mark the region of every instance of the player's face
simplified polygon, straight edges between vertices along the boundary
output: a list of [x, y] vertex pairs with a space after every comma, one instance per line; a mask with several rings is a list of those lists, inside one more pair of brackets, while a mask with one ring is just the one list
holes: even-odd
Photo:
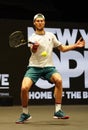
[[36, 20], [34, 22], [35, 29], [40, 30], [38, 31], [42, 31], [44, 28], [45, 24], [45, 20], [42, 18], [36, 18]]

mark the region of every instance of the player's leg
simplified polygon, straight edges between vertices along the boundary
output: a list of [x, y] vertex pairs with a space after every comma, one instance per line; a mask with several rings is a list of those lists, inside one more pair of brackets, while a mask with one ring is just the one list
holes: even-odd
[[19, 124], [20, 123], [25, 123], [23, 122], [31, 118], [31, 115], [29, 114], [28, 107], [28, 102], [29, 100], [28, 93], [33, 83], [33, 82], [30, 78], [26, 77], [24, 77], [22, 82], [21, 91], [21, 97], [22, 109], [22, 113], [20, 117], [20, 118], [15, 122]]
[[66, 114], [62, 111], [61, 107], [62, 101], [62, 93], [63, 89], [62, 82], [62, 78], [60, 74], [58, 73], [54, 73], [51, 78], [51, 80], [54, 84], [55, 83], [54, 95], [55, 99], [55, 109], [54, 118], [59, 119], [67, 119], [70, 117], [68, 115], [64, 115]]
[[28, 68], [23, 79], [21, 89], [21, 97], [22, 109], [23, 111], [20, 117], [16, 122], [17, 123], [24, 123], [25, 120], [26, 122], [26, 120], [31, 118], [31, 116], [28, 111], [29, 94], [28, 96], [28, 94], [31, 87], [34, 83], [36, 83], [39, 78], [40, 78], [41, 74], [42, 68], [30, 67], [28, 67]]

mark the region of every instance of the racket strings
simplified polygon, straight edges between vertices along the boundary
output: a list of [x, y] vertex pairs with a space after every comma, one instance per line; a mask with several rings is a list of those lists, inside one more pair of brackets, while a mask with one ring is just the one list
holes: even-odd
[[26, 44], [26, 42], [24, 38], [24, 36], [21, 31], [16, 31], [10, 35], [9, 38], [9, 43], [10, 47], [18, 47], [22, 45]]

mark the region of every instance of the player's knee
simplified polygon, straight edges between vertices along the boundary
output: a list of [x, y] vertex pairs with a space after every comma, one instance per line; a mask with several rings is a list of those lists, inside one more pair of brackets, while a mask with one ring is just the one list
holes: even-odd
[[22, 85], [21, 90], [23, 92], [28, 92], [28, 87], [25, 86], [24, 88]]
[[62, 79], [60, 78], [61, 79], [57, 78], [55, 81], [56, 84], [61, 85], [62, 85]]

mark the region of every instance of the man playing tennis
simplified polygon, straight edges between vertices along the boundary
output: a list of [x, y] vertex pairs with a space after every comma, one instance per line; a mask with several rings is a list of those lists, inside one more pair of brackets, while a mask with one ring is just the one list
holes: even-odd
[[[28, 67], [23, 79], [21, 89], [21, 95], [22, 109], [22, 113], [20, 117], [16, 122], [17, 123], [23, 123], [27, 120], [31, 118], [31, 116], [28, 110], [28, 101], [29, 101], [28, 97], [28, 93], [31, 88], [32, 85], [37, 82], [39, 78], [43, 77], [47, 80], [55, 84], [54, 94], [55, 102], [55, 111], [53, 117], [53, 118], [62, 119], [67, 119], [70, 117], [64, 113], [61, 108], [62, 100], [62, 93], [63, 89], [62, 82], [62, 78], [61, 76], [54, 66], [53, 60], [52, 58], [53, 48], [57, 48], [58, 50], [59, 51], [64, 52], [72, 50], [77, 48], [81, 48], [84, 47], [85, 43], [85, 41], [80, 38], [75, 44], [71, 45], [64, 45], [59, 41], [58, 40], [54, 34], [50, 32], [48, 32], [44, 30], [45, 24], [45, 18], [43, 14], [39, 13], [40, 14], [36, 14], [33, 19], [33, 22], [35, 29], [34, 33], [30, 36], [28, 40], [33, 42], [36, 44], [29, 44], [28, 47], [30, 48], [31, 52], [31, 56], [30, 58]], [[44, 54], [42, 53], [45, 52]]]

